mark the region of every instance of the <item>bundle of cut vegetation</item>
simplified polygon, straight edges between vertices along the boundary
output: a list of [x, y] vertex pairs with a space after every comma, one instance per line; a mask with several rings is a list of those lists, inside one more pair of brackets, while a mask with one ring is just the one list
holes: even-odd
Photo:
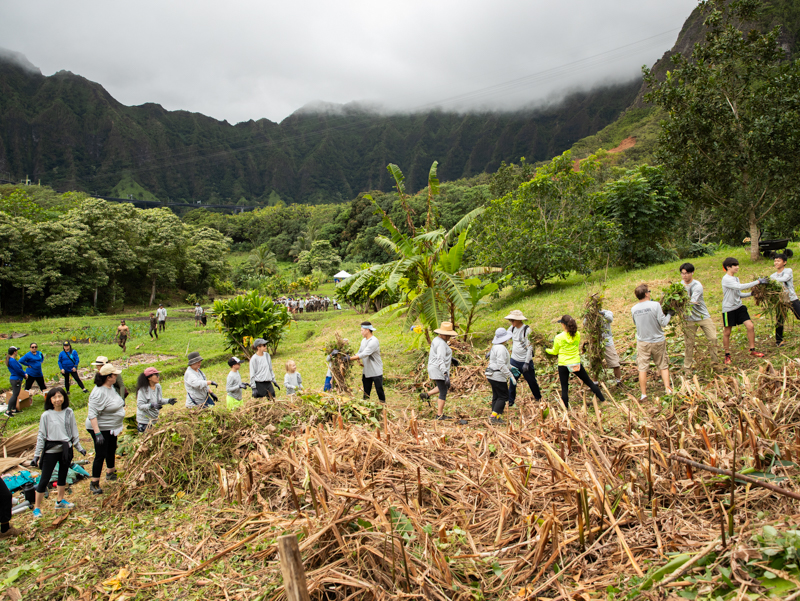
[[790, 308], [789, 295], [787, 289], [778, 282], [770, 279], [766, 284], [760, 284], [752, 289], [752, 295], [755, 302], [763, 311], [773, 323], [780, 322], [785, 324]]
[[674, 314], [675, 323], [682, 322], [689, 304], [690, 299], [686, 290], [681, 282], [675, 282], [668, 285], [662, 292], [662, 296], [660, 302], [662, 309], [665, 314], [671, 310]]
[[[203, 541], [202, 555], [188, 565], [172, 551], [164, 572], [138, 575], [125, 585], [133, 591], [181, 580], [223, 558], [236, 566], [235, 580], [252, 582], [248, 595], [279, 601], [285, 597], [277, 559], [277, 535], [297, 533], [311, 599], [371, 598], [381, 594], [387, 598], [416, 597], [440, 600], [486, 598], [573, 598], [588, 590], [627, 590], [628, 598], [704, 590], [708, 596], [763, 595], [775, 576], [773, 522], [798, 523], [795, 480], [799, 474], [800, 366], [793, 364], [778, 372], [767, 363], [759, 375], [724, 377], [707, 386], [685, 379], [672, 407], [642, 407], [636, 400], [620, 402], [609, 393], [606, 413], [591, 414], [577, 404], [568, 414], [555, 404], [548, 412], [523, 413], [519, 425], [469, 430], [451, 423], [419, 422], [413, 412], [390, 421], [385, 414], [377, 428], [338, 419], [285, 430], [283, 438], [259, 439], [263, 425], [241, 437], [228, 462], [218, 464], [212, 487], [218, 491], [213, 518], [218, 536]], [[235, 582], [218, 570], [215, 584]], [[151, 468], [140, 468], [128, 476], [134, 480]]]
[[600, 292], [588, 294], [584, 305], [582, 327], [583, 353], [587, 360], [589, 371], [594, 380], [599, 380], [603, 370], [603, 363], [605, 356], [604, 329], [607, 323], [601, 312], [604, 295]]
[[348, 394], [352, 392], [351, 382], [352, 380], [352, 362], [348, 361], [346, 357], [352, 356], [356, 351], [348, 339], [343, 338], [338, 331], [334, 333], [334, 337], [325, 344], [324, 351], [327, 357], [334, 351], [339, 352], [331, 358], [330, 366], [330, 370], [332, 374], [334, 387], [340, 393]]

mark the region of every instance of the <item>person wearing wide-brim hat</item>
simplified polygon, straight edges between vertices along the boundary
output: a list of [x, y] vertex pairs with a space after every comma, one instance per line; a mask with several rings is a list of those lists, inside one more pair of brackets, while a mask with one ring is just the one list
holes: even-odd
[[441, 322], [440, 328], [433, 330], [438, 335], [432, 341], [429, 354], [428, 369], [429, 378], [437, 385], [429, 391], [423, 391], [419, 396], [424, 400], [429, 399], [431, 395], [438, 391], [438, 398], [436, 419], [442, 421], [451, 418], [444, 414], [444, 406], [450, 386], [450, 370], [452, 365], [458, 366], [458, 361], [453, 358], [452, 350], [447, 343], [452, 338], [456, 336], [452, 322]]
[[[114, 383], [113, 386], [119, 395], [125, 400], [129, 393], [124, 383], [121, 374], [118, 374]], [[108, 357], [104, 356], [98, 356], [95, 361], [90, 363], [90, 365], [99, 369], [104, 365], [110, 363]]]
[[188, 408], [204, 408], [215, 404], [209, 393], [209, 386], [215, 383], [208, 379], [200, 369], [203, 359], [198, 351], [194, 351], [188, 354], [187, 361], [188, 365], [184, 375], [184, 382], [186, 393], [186, 399], [185, 406]]
[[125, 401], [118, 393], [113, 385], [122, 371], [108, 361], [100, 366], [94, 377], [95, 387], [89, 395], [85, 427], [93, 439], [95, 450], [90, 483], [90, 491], [94, 494], [103, 494], [100, 485], [100, 477], [105, 463], [106, 469], [106, 480], [113, 481], [117, 479], [115, 463], [117, 442], [123, 428], [123, 421], [125, 417]]
[[[536, 401], [541, 400], [542, 394], [536, 376], [532, 359], [534, 347], [529, 338], [531, 333], [530, 327], [522, 322], [528, 319], [521, 311], [514, 309], [504, 319], [511, 321], [511, 326], [507, 331], [512, 334], [511, 366], [518, 370], [528, 384]], [[516, 398], [517, 388], [515, 383], [509, 387], [509, 406], [514, 406]]]
[[505, 345], [513, 336], [504, 328], [500, 327], [496, 329], [489, 355], [489, 361], [485, 373], [492, 390], [492, 411], [490, 419], [490, 424], [503, 424], [501, 416], [509, 397], [509, 381], [516, 386], [516, 380], [511, 371], [510, 355]]
[[352, 361], [359, 360], [363, 366], [362, 379], [362, 383], [364, 390], [363, 398], [367, 400], [370, 396], [374, 384], [379, 401], [385, 403], [385, 394], [383, 386], [383, 365], [380, 352], [380, 346], [378, 338], [373, 333], [376, 328], [369, 322], [361, 322], [361, 331], [362, 339], [358, 353], [347, 358]]
[[276, 398], [275, 388], [281, 389], [277, 384], [270, 356], [267, 350], [267, 341], [261, 337], [253, 341], [253, 348], [257, 351], [250, 359], [249, 365], [250, 379], [253, 386], [253, 398], [262, 398], [266, 397], [272, 399]]

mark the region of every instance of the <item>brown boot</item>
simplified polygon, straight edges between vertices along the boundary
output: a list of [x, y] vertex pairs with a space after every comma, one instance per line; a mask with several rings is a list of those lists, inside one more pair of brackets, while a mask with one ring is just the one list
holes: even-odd
[[10, 527], [6, 532], [0, 532], [0, 539], [4, 539], [16, 537], [24, 533], [21, 530], [13, 527]]

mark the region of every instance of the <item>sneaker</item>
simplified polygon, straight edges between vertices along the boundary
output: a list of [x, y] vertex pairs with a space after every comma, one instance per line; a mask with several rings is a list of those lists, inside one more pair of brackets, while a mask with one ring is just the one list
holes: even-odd
[[670, 395], [674, 394], [674, 390], [669, 389], [665, 389], [665, 395]]
[[420, 393], [419, 396], [421, 400], [427, 400], [431, 397], [430, 396], [427, 392], [424, 391]]
[[83, 387], [82, 390], [83, 393], [87, 393], [89, 392], [87, 388]]
[[621, 379], [617, 379], [616, 381], [616, 385], [618, 386], [622, 384], [622, 380]]
[[70, 502], [65, 499], [60, 500], [62, 501], [57, 501], [55, 504], [55, 508], [58, 509], [72, 509], [76, 506], [74, 504]]
[[10, 410], [8, 410], [3, 413], [9, 418], [13, 417], [14, 414], [15, 413]]
[[776, 347], [778, 347], [778, 348], [786, 346], [785, 340], [780, 342], [776, 342]]
[[34, 508], [33, 513], [33, 515], [34, 519], [38, 519], [43, 517], [42, 512], [40, 508]]
[[724, 364], [727, 365], [731, 364], [732, 363], [732, 359], [730, 355], [726, 355], [724, 359]]
[[513, 407], [515, 404], [515, 400], [513, 401], [508, 401], [508, 407]]
[[643, 401], [647, 400], [648, 396], [646, 395], [641, 395], [640, 400], [640, 402]]
[[103, 491], [99, 484], [99, 482], [90, 481], [90, 491], [91, 493], [96, 495], [103, 494]]
[[8, 531], [0, 532], [0, 539], [12, 538], [18, 536], [22, 534], [21, 530], [13, 527], [9, 527]]
[[107, 472], [106, 475], [106, 480], [109, 481], [117, 481], [118, 478], [116, 472]]
[[751, 356], [759, 358], [763, 357], [766, 355], [764, 353], [753, 350], [750, 353]]
[[438, 421], [444, 421], [452, 419], [451, 417], [444, 414], [441, 415], [436, 417], [435, 419]]

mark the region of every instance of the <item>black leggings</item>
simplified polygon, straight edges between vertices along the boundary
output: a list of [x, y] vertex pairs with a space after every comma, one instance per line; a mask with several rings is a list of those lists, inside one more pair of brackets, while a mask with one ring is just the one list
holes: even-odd
[[0, 480], [0, 523], [3, 527], [2, 532], [7, 531], [12, 514], [12, 495], [5, 482], [1, 477]]
[[39, 481], [36, 487], [36, 492], [41, 494], [45, 493], [49, 484], [56, 465], [58, 464], [57, 486], [66, 486], [66, 481], [71, 463], [63, 460], [63, 455], [61, 451], [54, 453], [43, 452], [40, 462], [40, 467], [41, 473]]
[[114, 469], [115, 465], [115, 457], [118, 440], [116, 436], [111, 435], [110, 431], [100, 431], [104, 439], [104, 444], [100, 445], [97, 444], [94, 432], [91, 430], [87, 430], [92, 437], [95, 449], [95, 457], [92, 466], [92, 479], [99, 479], [102, 472], [103, 464], [105, 463], [109, 471]]
[[438, 380], [433, 380], [436, 385], [438, 389], [438, 398], [441, 400], [446, 400], [448, 391], [449, 391], [449, 387], [445, 380], [440, 380], [436, 379]]
[[[779, 344], [783, 341], [784, 327], [784, 321], [779, 317], [776, 324], [775, 337], [776, 343]], [[800, 320], [800, 300], [796, 300], [791, 302], [790, 307], [791, 307], [791, 311], [798, 320]]]
[[43, 376], [34, 377], [34, 376], [27, 375], [26, 379], [25, 388], [26, 392], [31, 389], [34, 383], [37, 383], [41, 391], [44, 392], [47, 388], [45, 381]]
[[509, 398], [509, 389], [508, 382], [505, 381], [501, 382], [492, 380], [488, 380], [492, 390], [492, 412], [499, 415], [503, 413], [506, 404]]
[[65, 371], [64, 375], [65, 385], [65, 390], [69, 393], [70, 383], [70, 377], [75, 380], [76, 384], [82, 389], [86, 389], [85, 388], [77, 372]]
[[16, 411], [17, 401], [19, 395], [21, 390], [22, 384], [22, 380], [10, 380], [12, 395], [8, 403], [7, 411]]
[[165, 330], [165, 321], [158, 321], [158, 331], [164, 332]]
[[158, 335], [157, 326], [155, 326], [151, 325], [150, 327], [149, 334], [152, 340], [154, 336], [155, 334], [155, 339], [158, 339]]
[[[534, 397], [537, 401], [542, 399], [542, 394], [537, 380], [534, 366], [532, 361], [528, 362], [529, 368], [527, 372], [522, 370], [525, 364], [524, 362], [511, 359], [510, 361], [511, 365], [519, 370], [522, 377], [528, 384]], [[509, 387], [509, 404], [513, 406], [516, 398], [517, 387], [520, 383], [517, 377], [517, 384], [511, 384]]]
[[383, 385], [383, 377], [382, 375], [371, 377], [362, 376], [362, 381], [364, 392], [363, 398], [367, 399], [370, 397], [373, 385], [374, 384], [379, 401], [385, 402], [385, 395]]
[[[561, 387], [561, 397], [565, 407], [569, 408], [568, 390], [569, 392], [569, 374], [571, 373], [567, 366], [558, 366], [558, 370]], [[590, 378], [581, 364], [579, 372], [572, 372], [579, 379], [590, 388], [590, 389], [601, 402], [604, 402], [604, 397], [598, 386]]]

